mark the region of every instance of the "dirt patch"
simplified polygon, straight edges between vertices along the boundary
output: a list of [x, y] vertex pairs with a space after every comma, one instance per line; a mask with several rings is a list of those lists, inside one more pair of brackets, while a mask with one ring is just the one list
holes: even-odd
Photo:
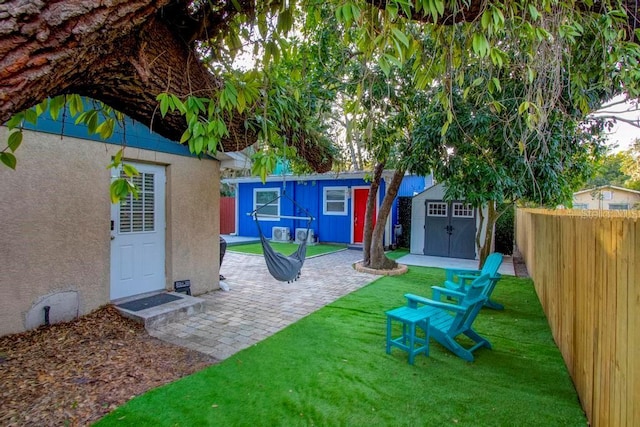
[[149, 390], [200, 370], [217, 361], [207, 355], [163, 342], [148, 335], [142, 325], [119, 315], [115, 307], [107, 306], [73, 322], [58, 324], [19, 334], [0, 337], [0, 377], [2, 381], [0, 413], [0, 426], [78, 426], [89, 425], [132, 398]]
[[527, 269], [526, 264], [520, 252], [516, 250], [513, 254], [512, 259], [514, 270], [516, 277], [521, 277], [528, 278], [530, 277]]

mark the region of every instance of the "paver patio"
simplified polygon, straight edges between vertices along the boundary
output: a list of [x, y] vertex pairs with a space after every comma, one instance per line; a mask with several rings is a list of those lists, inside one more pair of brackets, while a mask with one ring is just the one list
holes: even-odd
[[178, 321], [150, 329], [150, 334], [160, 339], [201, 352], [222, 360], [260, 341], [313, 312], [345, 295], [354, 291], [375, 280], [378, 276], [357, 272], [351, 265], [362, 259], [362, 252], [357, 250], [344, 250], [338, 252], [306, 259], [301, 278], [294, 283], [278, 282], [270, 276], [262, 256], [248, 255], [227, 251], [220, 273], [225, 276], [229, 291], [217, 290], [198, 297], [206, 300], [206, 311]]

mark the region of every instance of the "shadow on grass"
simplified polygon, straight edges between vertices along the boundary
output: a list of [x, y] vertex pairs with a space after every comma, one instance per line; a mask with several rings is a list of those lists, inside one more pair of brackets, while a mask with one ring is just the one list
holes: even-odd
[[[334, 244], [317, 244], [315, 245], [307, 245], [307, 257], [322, 255], [346, 249], [346, 245]], [[231, 246], [226, 250], [233, 252], [237, 252], [247, 254], [263, 255], [263, 250], [260, 243], [249, 243], [247, 244], [243, 244]], [[275, 251], [288, 255], [293, 253], [298, 249], [298, 244], [293, 243], [271, 242], [269, 243]]]
[[404, 304], [404, 292], [429, 295], [429, 285], [441, 283], [444, 277], [443, 269], [412, 267], [404, 276], [384, 277], [357, 291], [338, 300], [252, 347], [198, 373], [135, 398], [100, 421], [98, 425], [158, 425], [291, 426], [324, 425], [367, 426], [431, 426], [449, 424], [480, 426], [588, 425], [585, 417], [530, 280], [507, 277], [500, 282], [493, 295], [507, 308], [503, 311], [482, 310], [476, 321], [475, 329], [491, 341], [494, 350], [481, 349], [476, 352], [476, 362], [469, 363], [457, 358], [432, 340], [430, 357], [418, 356], [413, 366], [407, 364], [407, 354], [396, 349], [389, 356], [385, 352], [385, 310]]

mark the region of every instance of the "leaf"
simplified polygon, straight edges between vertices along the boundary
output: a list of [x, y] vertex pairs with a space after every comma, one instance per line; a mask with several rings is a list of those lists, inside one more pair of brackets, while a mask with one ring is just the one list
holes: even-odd
[[0, 154], [0, 161], [7, 166], [12, 169], [15, 170], [17, 162], [16, 158], [12, 153], [2, 152]]
[[10, 129], [14, 129], [22, 124], [22, 123], [24, 119], [24, 112], [21, 112], [14, 115], [7, 121], [6, 126]]
[[44, 99], [41, 103], [37, 104], [35, 108], [36, 108], [36, 112], [38, 116], [39, 116], [47, 110], [49, 101], [48, 99]]
[[487, 10], [485, 10], [482, 15], [481, 20], [481, 25], [483, 29], [487, 29], [489, 26], [489, 25], [491, 22], [490, 12]]
[[23, 137], [23, 135], [21, 131], [14, 131], [9, 135], [7, 144], [9, 148], [12, 152], [15, 152], [20, 145], [21, 145]]
[[35, 108], [31, 108], [24, 111], [25, 115], [24, 114], [25, 121], [26, 121], [32, 124], [37, 124], [38, 115]]
[[69, 110], [72, 116], [76, 117], [75, 116], [80, 113], [84, 110], [84, 105], [82, 99], [79, 95], [68, 95], [67, 102], [68, 107], [69, 105]]
[[352, 10], [349, 4], [345, 4], [341, 9], [342, 18], [347, 26], [351, 24], [352, 18], [353, 20]]
[[351, 12], [354, 20], [357, 21], [359, 20], [361, 15], [361, 11], [359, 7], [356, 4], [352, 3], [351, 6]]
[[167, 93], [161, 93], [155, 98], [160, 101], [160, 112], [163, 119], [166, 115], [169, 107], [169, 98]]
[[183, 102], [176, 96], [176, 95], [172, 94], [170, 96], [172, 103], [174, 106], [180, 113], [185, 114], [187, 109]]
[[446, 134], [450, 125], [450, 122], [446, 121], [448, 122], [445, 122], [441, 129], [441, 131], [440, 133], [442, 137]]
[[182, 135], [180, 140], [180, 144], [183, 144], [191, 138], [191, 133], [188, 128]]
[[481, 57], [485, 57], [489, 50], [489, 43], [484, 34], [482, 33], [474, 33], [472, 41], [472, 47], [475, 53]]
[[442, 16], [444, 15], [445, 6], [443, 0], [434, 0], [436, 8], [441, 17]]
[[410, 44], [409, 40], [405, 34], [397, 28], [393, 27], [392, 30], [393, 33], [395, 38], [401, 42], [404, 46], [408, 48]]
[[116, 154], [114, 157], [113, 162], [114, 167], [118, 167], [120, 164], [122, 160], [123, 152], [124, 154], [124, 149], [120, 149]]
[[503, 91], [502, 90], [501, 86], [500, 81], [498, 78], [494, 77], [491, 79], [494, 85], [495, 89], [499, 92]]
[[123, 164], [122, 167], [123, 172], [129, 177], [139, 176], [139, 172], [133, 165], [129, 164]]
[[388, 53], [384, 56], [380, 57], [378, 64], [381, 69], [383, 72], [387, 77], [389, 76], [391, 67], [387, 59]]
[[115, 122], [113, 118], [108, 118], [95, 129], [95, 131], [99, 134], [102, 139], [106, 139], [110, 138], [113, 134], [115, 126]]
[[60, 95], [50, 99], [49, 106], [49, 113], [51, 117], [54, 121], [57, 121], [60, 112], [65, 105], [66, 101], [64, 95]]
[[125, 179], [121, 178], [117, 178], [111, 183], [110, 188], [110, 196], [112, 204], [119, 203], [121, 199], [125, 198], [128, 194], [128, 187]]

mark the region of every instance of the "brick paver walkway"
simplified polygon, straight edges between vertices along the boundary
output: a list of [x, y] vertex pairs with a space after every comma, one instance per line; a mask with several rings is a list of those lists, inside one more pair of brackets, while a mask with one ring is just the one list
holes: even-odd
[[352, 267], [353, 263], [361, 260], [362, 252], [353, 250], [345, 250], [339, 252], [307, 259], [302, 270], [302, 277], [294, 283], [278, 282], [270, 276], [262, 256], [246, 255], [227, 251], [221, 270], [230, 288], [229, 292], [219, 290], [199, 296], [207, 301], [205, 312], [191, 316], [178, 322], [163, 325], [151, 330], [151, 335], [172, 343], [202, 352], [222, 361], [235, 353], [260, 341], [331, 302], [375, 280], [378, 276], [357, 272]]

